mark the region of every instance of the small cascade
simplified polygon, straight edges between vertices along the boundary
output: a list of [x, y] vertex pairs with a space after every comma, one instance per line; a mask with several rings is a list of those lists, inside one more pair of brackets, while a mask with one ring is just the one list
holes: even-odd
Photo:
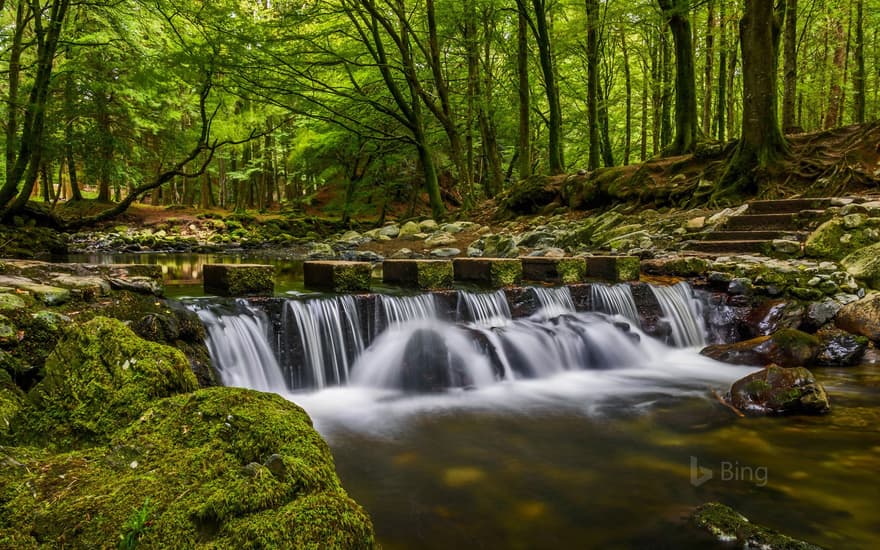
[[535, 295], [540, 307], [540, 315], [551, 318], [566, 314], [575, 312], [575, 307], [570, 290], [567, 286], [553, 288], [539, 287], [532, 287], [532, 291]]
[[400, 296], [376, 295], [377, 306], [375, 312], [375, 323], [373, 338], [389, 327], [412, 321], [434, 319], [438, 316], [435, 300], [433, 294], [424, 294], [413, 296]]
[[483, 387], [496, 381], [530, 378], [544, 378], [566, 371], [629, 367], [644, 364], [649, 360], [648, 350], [640, 344], [641, 334], [628, 332], [601, 315], [586, 313], [565, 315], [551, 320], [535, 318], [513, 320], [503, 327], [466, 326], [436, 321], [410, 323], [389, 329], [360, 357], [353, 368], [351, 384], [423, 392], [459, 387]]
[[244, 300], [238, 300], [234, 311], [223, 312], [218, 308], [193, 306], [206, 329], [208, 335], [207, 344], [212, 361], [224, 385], [249, 388], [269, 392], [283, 391], [286, 387], [283, 374], [269, 343], [270, 326], [265, 314], [248, 306]]
[[347, 382], [350, 368], [353, 362], [364, 350], [364, 341], [361, 331], [361, 322], [354, 296], [340, 296], [302, 301], [289, 299], [285, 308], [283, 322], [286, 348], [282, 349], [286, 365], [294, 379], [290, 385], [295, 388], [322, 388], [334, 385], [343, 385]]
[[620, 284], [612, 286], [600, 284], [593, 284], [591, 287], [591, 298], [593, 310], [614, 315], [621, 315], [633, 322], [636, 326], [640, 326], [641, 322], [636, 303], [633, 296], [631, 287], [626, 284]]
[[458, 317], [460, 321], [471, 322], [480, 326], [504, 326], [513, 318], [511, 313], [506, 294], [502, 289], [494, 292], [477, 293], [464, 291], [460, 291], [458, 295]]
[[725, 303], [723, 296], [703, 291], [694, 292], [703, 309], [707, 333], [708, 344], [728, 344], [736, 342], [740, 337], [738, 333], [736, 321], [736, 310]]
[[665, 320], [669, 323], [674, 344], [679, 347], [706, 346], [706, 337], [700, 303], [695, 297], [691, 286], [684, 281], [672, 286], [650, 286], [661, 307]]

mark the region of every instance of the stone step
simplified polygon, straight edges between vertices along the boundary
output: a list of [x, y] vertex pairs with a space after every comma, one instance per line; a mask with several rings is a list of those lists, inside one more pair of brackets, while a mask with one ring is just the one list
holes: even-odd
[[453, 264], [451, 260], [409, 259], [388, 259], [383, 262], [383, 283], [412, 287], [423, 289], [444, 289], [451, 288], [453, 284]]
[[805, 210], [825, 209], [831, 206], [832, 198], [797, 198], [795, 199], [769, 200], [761, 200], [749, 202], [748, 214], [771, 214], [796, 213]]
[[685, 245], [684, 250], [712, 255], [743, 254], [763, 254], [771, 248], [771, 243], [766, 240], [733, 240], [729, 241], [688, 241]]
[[795, 215], [791, 213], [783, 213], [779, 214], [768, 214], [746, 215], [735, 216], [730, 218], [725, 225], [724, 229], [729, 231], [766, 230], [795, 230], [799, 229], [799, 225]]
[[274, 267], [270, 265], [254, 264], [204, 264], [203, 269], [203, 287], [206, 293], [222, 296], [230, 296], [235, 297], [261, 295], [271, 296], [274, 292]]
[[518, 285], [523, 279], [523, 268], [520, 259], [492, 258], [453, 258], [454, 280], [464, 282], [475, 282], [497, 288]]
[[324, 290], [334, 292], [352, 292], [369, 291], [371, 282], [372, 266], [371, 262], [330, 261], [307, 261], [303, 263], [304, 277], [304, 284], [307, 289]]
[[574, 258], [522, 257], [521, 261], [523, 270], [523, 276], [525, 280], [566, 284], [579, 283], [583, 281], [587, 270], [587, 265], [584, 258]]
[[780, 239], [805, 241], [807, 236], [807, 232], [785, 231], [781, 230], [773, 231], [714, 231], [706, 233], [701, 239], [705, 241], [750, 241], [754, 240], [769, 241]]

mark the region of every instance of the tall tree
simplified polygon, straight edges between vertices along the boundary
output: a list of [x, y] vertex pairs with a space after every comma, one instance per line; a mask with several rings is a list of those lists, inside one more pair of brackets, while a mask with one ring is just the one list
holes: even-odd
[[798, 0], [788, 0], [785, 17], [784, 46], [784, 76], [782, 110], [782, 127], [787, 132], [796, 126], [796, 114], [795, 110], [796, 104], [798, 76], [798, 66], [797, 45], [798, 41], [797, 28], [797, 20]]
[[528, 36], [528, 22], [525, 7], [521, 2], [517, 2], [517, 63], [518, 117], [517, 147], [518, 157], [518, 170], [519, 178], [523, 180], [531, 176], [532, 157], [531, 144], [530, 103], [530, 93], [528, 63], [529, 59]]
[[589, 170], [594, 170], [600, 167], [600, 146], [598, 106], [599, 100], [599, 0], [585, 0], [587, 27], [587, 42], [586, 46], [588, 79], [587, 86], [587, 102], [589, 137], [589, 155], [588, 166]]
[[866, 74], [864, 44], [864, 0], [856, 0], [855, 35], [855, 50], [856, 66], [853, 78], [854, 96], [854, 121], [857, 123], [864, 123], [866, 116]]
[[698, 131], [697, 105], [693, 40], [690, 19], [691, 0], [658, 0], [662, 13], [668, 24], [673, 36], [676, 68], [675, 85], [675, 138], [666, 153], [673, 155], [691, 152], [697, 143]]
[[743, 193], [753, 194], [758, 191], [763, 172], [774, 167], [788, 152], [788, 146], [779, 126], [777, 106], [777, 72], [780, 36], [785, 12], [785, 0], [777, 0], [776, 5], [766, 0], [746, 0], [744, 13], [740, 22], [740, 37], [743, 65], [743, 112], [741, 126], [741, 135], [736, 148], [727, 165], [715, 198], [720, 199]]

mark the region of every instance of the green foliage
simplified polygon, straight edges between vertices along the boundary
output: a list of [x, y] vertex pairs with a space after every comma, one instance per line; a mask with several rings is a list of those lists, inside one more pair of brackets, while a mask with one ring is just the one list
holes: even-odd
[[149, 519], [153, 511], [153, 507], [150, 502], [150, 498], [146, 498], [141, 508], [137, 509], [133, 513], [126, 521], [122, 528], [123, 532], [120, 536], [119, 550], [134, 550], [138, 547], [139, 541], [149, 527]]

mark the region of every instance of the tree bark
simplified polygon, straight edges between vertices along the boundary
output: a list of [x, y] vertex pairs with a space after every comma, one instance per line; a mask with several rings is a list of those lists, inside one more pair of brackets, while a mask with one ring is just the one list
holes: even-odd
[[774, 9], [773, 3], [763, 0], [746, 0], [744, 14], [740, 22], [740, 38], [743, 62], [743, 113], [740, 138], [736, 149], [728, 163], [720, 187], [715, 194], [715, 198], [726, 198], [743, 193], [754, 194], [758, 191], [762, 172], [772, 167], [788, 153], [788, 146], [779, 126], [777, 108], [777, 73], [779, 41], [785, 11], [785, 0], [780, 0]]
[[625, 32], [622, 30], [620, 39], [622, 50], [623, 60], [625, 92], [625, 118], [624, 141], [624, 147], [623, 166], [629, 165], [632, 146], [632, 103], [633, 97], [630, 61]]
[[519, 153], [518, 166], [518, 172], [520, 180], [524, 180], [531, 176], [531, 160], [532, 156], [531, 147], [530, 102], [530, 92], [528, 68], [528, 21], [522, 5], [518, 1], [517, 57], [518, 100], [518, 149]]
[[600, 167], [600, 163], [599, 106], [599, 79], [598, 75], [599, 53], [599, 0], [585, 0], [587, 25], [586, 44], [588, 83], [587, 81], [587, 102], [589, 138], [588, 170], [594, 170]]
[[698, 127], [693, 40], [689, 16], [690, 0], [658, 0], [673, 36], [676, 68], [675, 85], [675, 138], [666, 153], [676, 155], [693, 151], [698, 137]]
[[[564, 165], [562, 141], [562, 117], [558, 86], [552, 51], [552, 44], [546, 10], [546, 0], [532, 0], [532, 4], [535, 14], [530, 24], [538, 46], [539, 62], [543, 77], [546, 97], [548, 102], [548, 156], [549, 170], [552, 175], [564, 173]], [[519, 4], [526, 0], [517, 0]]]
[[845, 37], [843, 24], [839, 20], [833, 21], [834, 29], [834, 50], [833, 63], [831, 71], [831, 80], [828, 98], [828, 106], [825, 117], [823, 127], [829, 129], [837, 126], [839, 114], [841, 107], [843, 91], [841, 84], [846, 59], [845, 50]]
[[702, 131], [705, 136], [712, 136], [713, 77], [714, 71], [715, 41], [714, 37], [716, 24], [715, 17], [715, 0], [707, 0], [707, 17], [706, 40], [705, 50], [706, 49], [704, 73], [704, 91], [702, 111]]
[[854, 121], [859, 124], [864, 123], [866, 118], [866, 83], [864, 43], [864, 4], [863, 0], [856, 0], [855, 37], [855, 48], [856, 68], [853, 76], [854, 98]]
[[788, 0], [785, 18], [784, 56], [784, 88], [782, 106], [782, 129], [787, 133], [797, 126], [795, 109], [796, 105], [798, 72], [797, 59], [797, 18], [798, 0]]
[[719, 28], [720, 32], [719, 57], [718, 91], [716, 111], [715, 130], [715, 134], [719, 142], [725, 142], [726, 132], [727, 87], [727, 62], [728, 51], [727, 28], [726, 2], [722, 0], [719, 5]]

